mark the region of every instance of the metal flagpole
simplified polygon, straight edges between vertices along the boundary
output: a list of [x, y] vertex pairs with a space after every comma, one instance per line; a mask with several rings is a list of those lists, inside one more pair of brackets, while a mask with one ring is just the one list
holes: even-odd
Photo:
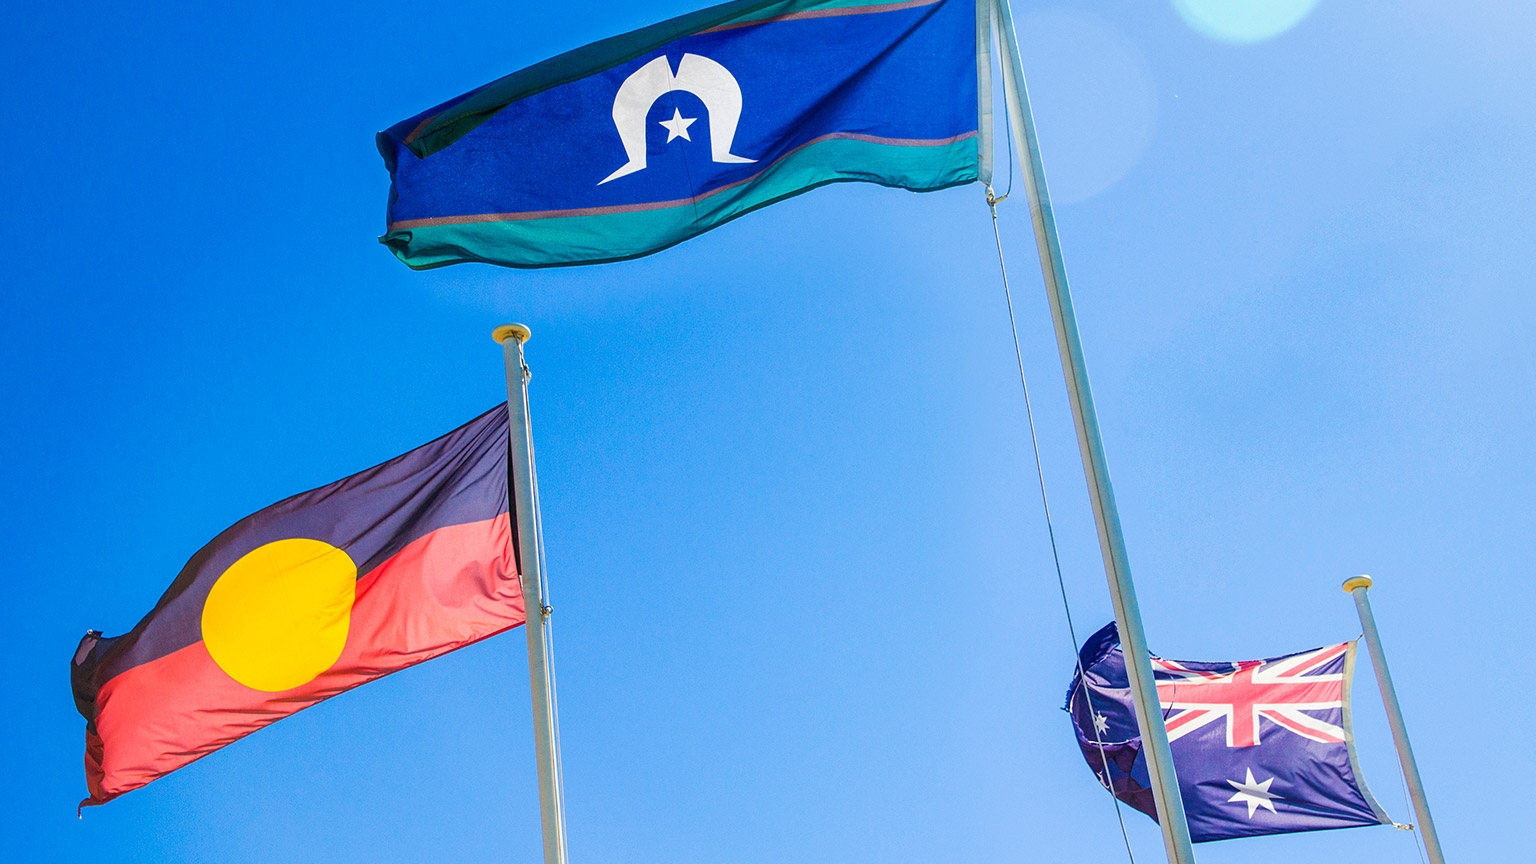
[[1127, 659], [1127, 672], [1168, 859], [1173, 864], [1194, 864], [1194, 855], [1158, 697], [1099, 430], [1025, 84], [1020, 54], [1007, 0], [993, 0], [996, 27], [1003, 49], [1005, 100], [1026, 187], [1041, 263], [1117, 623]]
[[545, 864], [567, 864], [567, 855], [555, 707], [555, 693], [548, 634], [549, 607], [542, 572], [542, 538], [539, 524], [527, 386], [530, 374], [523, 355], [523, 346], [532, 332], [522, 324], [505, 324], [494, 329], [493, 338], [503, 347], [508, 399], [512, 502], [516, 517], [516, 531], [521, 588], [524, 601], [544, 855]]
[[1396, 747], [1420, 831], [1431, 864], [1444, 864], [1444, 859], [1414, 755], [1367, 594], [1373, 582], [1369, 575], [1360, 575], [1346, 580], [1341, 587], [1352, 595], [1358, 612], [1365, 640], [1371, 656]]

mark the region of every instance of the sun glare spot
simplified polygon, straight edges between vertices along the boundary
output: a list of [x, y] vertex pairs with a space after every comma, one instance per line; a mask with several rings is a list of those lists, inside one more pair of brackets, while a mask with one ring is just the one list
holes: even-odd
[[1308, 15], [1321, 0], [1172, 0], [1175, 10], [1195, 30], [1212, 39], [1233, 44], [1249, 44], [1273, 38], [1292, 28]]

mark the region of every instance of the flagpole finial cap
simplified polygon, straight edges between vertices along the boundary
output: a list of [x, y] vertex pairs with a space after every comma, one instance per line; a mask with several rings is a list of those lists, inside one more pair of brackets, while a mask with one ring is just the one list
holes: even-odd
[[1373, 586], [1373, 581], [1371, 577], [1367, 575], [1359, 575], [1346, 580], [1341, 587], [1348, 593], [1352, 593], [1358, 589], [1367, 589]]
[[531, 330], [523, 324], [511, 323], [498, 326], [493, 331], [493, 338], [499, 345], [510, 339], [514, 339], [519, 343], [526, 343], [531, 337]]

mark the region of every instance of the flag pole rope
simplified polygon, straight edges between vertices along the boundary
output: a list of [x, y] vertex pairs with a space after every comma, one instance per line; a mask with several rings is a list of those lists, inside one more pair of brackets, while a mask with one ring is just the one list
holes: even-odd
[[[552, 605], [547, 574], [535, 447], [531, 437], [531, 416], [527, 422], [529, 433], [529, 469], [532, 482], [531, 497], [535, 529], [534, 550], [538, 565], [543, 592], [539, 600], [541, 607], [538, 612], [543, 618], [543, 640], [548, 658], [547, 671], [551, 696], [556, 693], [556, 679], [554, 655], [554, 639], [552, 629]], [[562, 841], [566, 834], [564, 811], [563, 767], [557, 701], [551, 697], [551, 711], [553, 719], [552, 754], [556, 777], [560, 779], [555, 794], [558, 806], [559, 830]], [[519, 344], [519, 358], [525, 382], [531, 378], [531, 370], [523, 357], [521, 344]]]
[[[1394, 821], [1391, 826], [1400, 830], [1410, 832], [1416, 853], [1421, 864], [1427, 864], [1421, 835], [1413, 823], [1398, 823]], [[1406, 775], [1402, 768], [1400, 763], [1398, 774], [1401, 786], [1401, 790], [1405, 808], [1411, 812], [1412, 808], [1411, 797], [1408, 789]]]
[[[995, 196], [990, 183], [986, 188], [986, 199], [990, 212], [1000, 271], [1023, 397], [1027, 423], [1041, 497], [1042, 509], [1077, 673], [1077, 679], [1085, 700], [1091, 721], [1096, 715], [1082, 662], [1053, 526], [1028, 384], [1000, 235], [996, 205], [1011, 193], [1013, 167], [1012, 150], [1010, 146], [1009, 189], [1002, 197]], [[1093, 734], [1100, 755], [1103, 777], [1099, 778], [1111, 797], [1129, 861], [1134, 864], [1135, 859], [1118, 796], [1114, 793], [1109, 761], [1097, 724], [1093, 723]]]

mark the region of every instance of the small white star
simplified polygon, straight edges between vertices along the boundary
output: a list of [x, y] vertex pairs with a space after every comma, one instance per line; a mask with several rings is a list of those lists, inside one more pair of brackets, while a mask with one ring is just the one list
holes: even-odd
[[666, 128], [669, 134], [667, 139], [668, 143], [679, 137], [691, 141], [687, 128], [698, 118], [682, 118], [679, 109], [674, 108], [674, 116], [669, 120], [658, 121], [660, 125]]
[[1105, 714], [1095, 713], [1092, 718], [1096, 734], [1102, 734], [1108, 731], [1108, 724]]
[[1251, 820], [1257, 808], [1264, 807], [1272, 813], [1276, 812], [1272, 800], [1281, 797], [1269, 791], [1269, 787], [1274, 781], [1273, 777], [1260, 783], [1256, 782], [1251, 768], [1246, 770], [1246, 782], [1226, 781], [1238, 791], [1230, 798], [1228, 802], [1245, 802], [1248, 808], [1248, 818]]

